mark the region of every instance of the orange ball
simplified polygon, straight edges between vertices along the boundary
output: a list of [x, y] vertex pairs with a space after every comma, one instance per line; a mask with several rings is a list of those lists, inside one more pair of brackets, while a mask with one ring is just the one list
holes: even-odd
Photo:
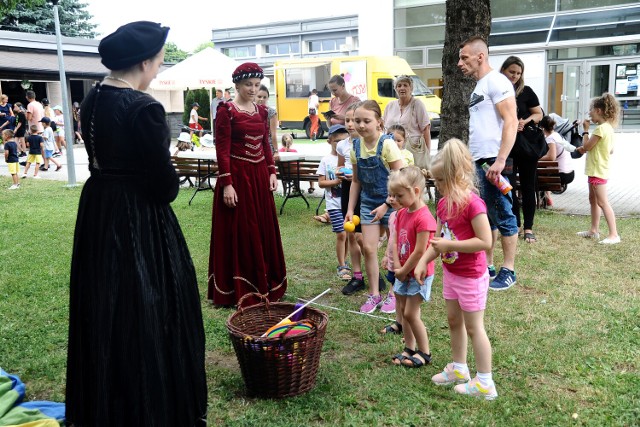
[[356, 226], [358, 226], [360, 223], [360, 219], [358, 215], [353, 215], [352, 220], [353, 224]]
[[354, 223], [352, 221], [348, 221], [344, 223], [344, 227], [345, 231], [350, 232], [354, 232], [356, 227]]

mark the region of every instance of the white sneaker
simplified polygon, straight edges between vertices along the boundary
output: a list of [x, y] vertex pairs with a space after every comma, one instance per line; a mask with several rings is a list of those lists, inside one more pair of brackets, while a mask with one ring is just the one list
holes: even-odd
[[12, 185], [7, 189], [12, 190], [18, 189], [20, 188], [19, 184], [14, 184]]
[[36, 179], [41, 179], [41, 176], [37, 175], [34, 175], [33, 178]]
[[596, 240], [599, 239], [600, 235], [599, 233], [594, 233], [590, 231], [580, 231], [582, 232], [577, 232], [576, 234], [578, 237], [589, 238]]
[[495, 384], [491, 385], [489, 388], [485, 389], [482, 387], [477, 377], [464, 384], [459, 384], [454, 387], [454, 391], [459, 394], [468, 395], [481, 398], [487, 400], [495, 400], [498, 396], [495, 386]]
[[20, 177], [23, 179], [27, 178], [27, 176], [28, 175], [24, 174]]
[[617, 244], [621, 242], [620, 236], [616, 236], [615, 238], [606, 238], [598, 242], [599, 244], [603, 244], [610, 245]]

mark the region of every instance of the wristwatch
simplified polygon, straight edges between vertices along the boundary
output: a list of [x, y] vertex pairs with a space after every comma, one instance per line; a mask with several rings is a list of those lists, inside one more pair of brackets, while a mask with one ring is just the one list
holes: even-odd
[[584, 137], [586, 134], [588, 137], [589, 133], [590, 132], [586, 132], [586, 131], [582, 133], [582, 137]]
[[388, 202], [385, 200], [384, 204], [389, 208], [392, 208], [392, 205]]

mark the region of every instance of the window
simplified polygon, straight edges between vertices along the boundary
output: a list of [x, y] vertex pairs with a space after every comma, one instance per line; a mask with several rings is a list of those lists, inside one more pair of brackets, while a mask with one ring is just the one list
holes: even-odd
[[256, 57], [256, 50], [255, 46], [242, 46], [244, 47], [239, 47], [223, 48], [222, 51], [223, 53], [231, 58], [237, 58]]
[[511, 16], [517, 16], [537, 14], [550, 13], [555, 12], [555, 6], [556, 0], [544, 0], [524, 1], [502, 0], [496, 0], [491, 2], [491, 14], [493, 19], [497, 18]]
[[287, 42], [285, 43], [270, 44], [264, 45], [264, 51], [266, 55], [288, 55], [292, 53], [299, 53], [299, 46], [297, 42], [291, 43]]
[[424, 66], [424, 49], [419, 49], [415, 50], [396, 51], [396, 55], [406, 60], [410, 66], [417, 66], [421, 67]]
[[393, 79], [382, 78], [378, 80], [377, 86], [378, 88], [378, 96], [382, 97], [395, 98], [395, 91], [393, 85]]
[[559, 0], [559, 11], [573, 10], [587, 8], [604, 8], [608, 6], [622, 5], [627, 4], [636, 3], [632, 0]]
[[320, 97], [327, 96], [324, 91], [327, 84], [330, 78], [330, 64], [323, 64], [315, 67], [303, 68], [289, 68], [285, 70], [286, 98], [307, 98], [313, 88], [317, 89]]
[[309, 41], [309, 52], [334, 52], [340, 50], [341, 45], [346, 43], [346, 38], [339, 38], [337, 39], [328, 39], [313, 41]]
[[444, 24], [446, 20], [445, 3], [428, 6], [424, 6], [395, 10], [395, 18], [394, 23], [396, 28], [397, 27], [422, 26], [432, 24]]
[[435, 26], [419, 27], [400, 29], [395, 29], [395, 44], [396, 48], [403, 48], [434, 45], [443, 45], [445, 36], [445, 25], [437, 25]]

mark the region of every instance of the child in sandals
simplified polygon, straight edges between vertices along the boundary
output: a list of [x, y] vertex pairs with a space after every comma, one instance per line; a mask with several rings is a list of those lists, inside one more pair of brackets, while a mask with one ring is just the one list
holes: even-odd
[[406, 346], [403, 352], [392, 357], [394, 364], [418, 368], [431, 362], [428, 334], [421, 318], [421, 303], [430, 299], [434, 270], [433, 258], [425, 269], [427, 277], [420, 284], [415, 278], [413, 272], [427, 249], [436, 229], [436, 222], [423, 199], [423, 192], [426, 185], [425, 178], [419, 167], [409, 166], [390, 174], [388, 185], [389, 198], [394, 199], [402, 208], [396, 212], [396, 230], [393, 249], [395, 281], [393, 286], [396, 299], [396, 313], [403, 330]]
[[[443, 263], [443, 295], [446, 302], [452, 349], [453, 362], [448, 364], [441, 373], [431, 377], [435, 385], [449, 385], [458, 384], [454, 388], [455, 392], [491, 400], [496, 398], [497, 394], [491, 371], [491, 346], [484, 327], [484, 313], [489, 285], [489, 277], [485, 251], [491, 247], [492, 237], [485, 203], [479, 196], [475, 184], [475, 166], [468, 149], [460, 140], [452, 139], [447, 141], [432, 164], [431, 170], [437, 187], [443, 198], [438, 202], [437, 211], [438, 221], [436, 235], [414, 271], [418, 282], [428, 275], [426, 264], [440, 255]], [[471, 339], [476, 359], [477, 377], [471, 380], [467, 362], [467, 334]]]

